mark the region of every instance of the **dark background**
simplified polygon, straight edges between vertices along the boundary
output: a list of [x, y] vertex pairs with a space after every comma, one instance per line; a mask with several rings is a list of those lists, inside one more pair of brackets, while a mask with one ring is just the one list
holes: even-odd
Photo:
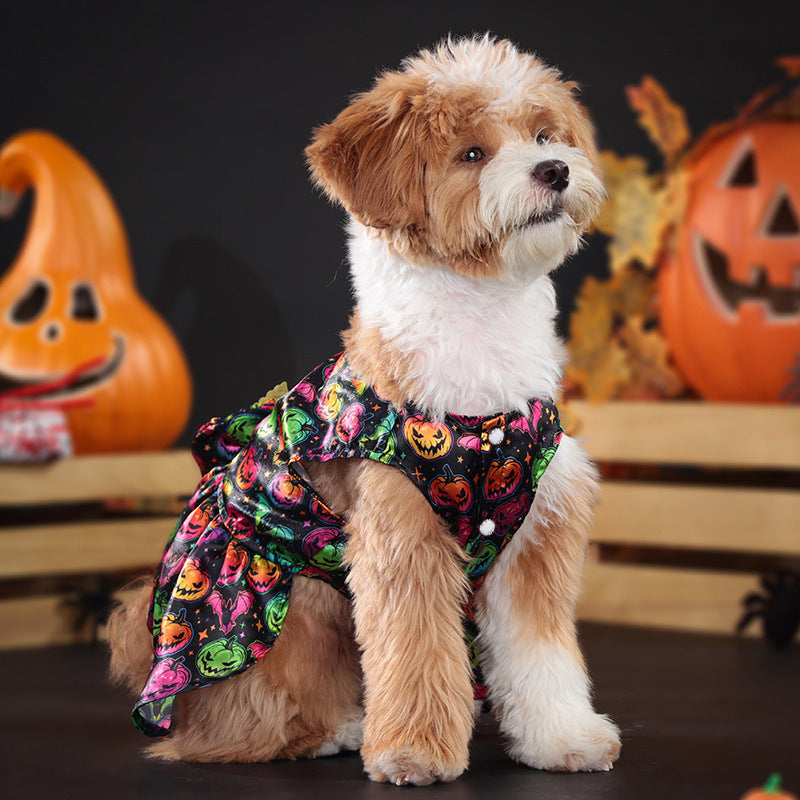
[[[490, 31], [536, 53], [583, 86], [583, 97], [597, 122], [601, 147], [645, 155], [657, 166], [659, 157], [627, 107], [623, 88], [652, 73], [685, 110], [695, 135], [712, 122], [727, 119], [757, 91], [782, 76], [773, 59], [800, 52], [796, 6], [788, 1], [729, 4], [715, 0], [627, 3], [620, 0], [569, 2], [435, 1], [297, 3], [277, 4], [261, 0], [210, 3], [2, 2], [0, 24], [3, 69], [0, 84], [0, 140], [33, 126], [57, 133], [87, 158], [108, 185], [126, 224], [141, 292], [168, 321], [188, 352], [197, 396], [188, 432], [212, 414], [227, 412], [253, 400], [279, 380], [295, 381], [335, 350], [351, 304], [340, 212], [328, 206], [307, 181], [302, 151], [314, 126], [333, 118], [354, 91], [368, 88], [376, 72], [447, 35]], [[604, 243], [597, 237], [556, 276], [563, 309], [568, 309], [585, 274], [606, 272]], [[10, 265], [24, 235], [29, 203], [0, 228], [0, 276]]]

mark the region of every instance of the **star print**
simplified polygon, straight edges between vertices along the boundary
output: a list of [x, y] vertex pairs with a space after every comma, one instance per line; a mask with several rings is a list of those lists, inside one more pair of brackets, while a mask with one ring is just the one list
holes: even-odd
[[198, 632], [198, 637], [199, 641], [202, 641], [208, 638], [208, 630], [206, 629]]

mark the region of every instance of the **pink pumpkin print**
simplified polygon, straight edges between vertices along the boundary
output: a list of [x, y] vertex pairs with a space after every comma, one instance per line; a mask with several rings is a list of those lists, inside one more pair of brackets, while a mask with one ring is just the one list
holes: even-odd
[[253, 447], [250, 447], [242, 453], [236, 473], [236, 485], [242, 491], [246, 491], [250, 489], [256, 481], [259, 470], [259, 466]]
[[239, 581], [249, 564], [249, 552], [241, 545], [235, 541], [231, 541], [226, 549], [222, 568], [218, 579], [218, 583], [224, 585], [228, 585]]
[[340, 532], [336, 529], [332, 528], [317, 528], [312, 531], [303, 538], [302, 543], [303, 552], [309, 557], [321, 550], [328, 545], [332, 543], [340, 536]]
[[364, 415], [366, 410], [362, 403], [355, 403], [350, 406], [347, 409], [337, 422], [336, 427], [336, 432], [341, 440], [348, 443], [355, 439], [362, 432], [364, 425]]
[[215, 504], [214, 499], [207, 499], [191, 511], [189, 515], [185, 518], [178, 531], [175, 538], [179, 541], [186, 542], [191, 542], [196, 540], [203, 532], [207, 527], [212, 515], [212, 511]]
[[274, 504], [282, 508], [293, 508], [301, 503], [305, 495], [305, 491], [299, 480], [292, 474], [288, 472], [280, 472], [273, 478], [268, 487], [268, 492]]
[[225, 506], [226, 514], [226, 526], [233, 537], [239, 540], [245, 540], [250, 539], [253, 535], [255, 530], [253, 521], [247, 513], [239, 508], [234, 503], [230, 503]]
[[502, 530], [507, 529], [527, 514], [530, 508], [533, 499], [527, 493], [523, 493], [504, 503], [496, 509], [493, 515], [493, 519], [498, 527]]
[[142, 693], [142, 701], [147, 702], [171, 696], [179, 692], [189, 684], [191, 677], [189, 670], [183, 664], [183, 658], [164, 658], [155, 665]]
[[309, 402], [313, 402], [316, 398], [316, 394], [314, 386], [307, 382], [303, 381], [296, 386], [294, 392], [304, 399]]

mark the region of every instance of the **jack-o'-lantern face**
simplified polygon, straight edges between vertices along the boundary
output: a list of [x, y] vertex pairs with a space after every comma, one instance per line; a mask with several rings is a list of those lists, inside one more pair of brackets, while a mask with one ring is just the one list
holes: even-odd
[[258, 593], [262, 594], [270, 591], [280, 577], [281, 572], [279, 566], [275, 563], [258, 554], [253, 554], [247, 573], [247, 580], [250, 586]]
[[451, 450], [453, 443], [453, 433], [447, 425], [433, 420], [427, 420], [420, 414], [415, 414], [408, 417], [404, 423], [403, 432], [405, 438], [415, 453], [425, 459], [430, 460], [446, 456]]
[[220, 678], [227, 677], [241, 670], [247, 661], [247, 650], [233, 638], [215, 640], [205, 645], [199, 650], [196, 661], [200, 674], [210, 678]]
[[688, 207], [678, 243], [662, 267], [659, 285], [663, 328], [678, 366], [700, 395], [712, 400], [776, 401], [786, 396], [793, 364], [800, 354], [800, 123], [773, 121], [742, 126], [711, 144], [689, 163], [689, 190]]
[[171, 612], [163, 615], [155, 649], [156, 655], [171, 655], [184, 649], [192, 639], [193, 633], [192, 626], [185, 619], [186, 611], [183, 607], [177, 615]]
[[436, 505], [443, 508], [454, 508], [463, 513], [472, 506], [472, 485], [468, 479], [461, 475], [455, 475], [449, 465], [445, 465], [443, 473], [434, 477], [431, 481], [428, 489], [431, 500]]
[[487, 475], [484, 486], [484, 492], [487, 499], [493, 501], [510, 496], [517, 490], [522, 480], [523, 473], [522, 466], [516, 459], [510, 458], [496, 459], [492, 461], [487, 471]]
[[210, 588], [210, 577], [201, 567], [198, 558], [188, 558], [184, 564], [172, 592], [174, 598], [181, 601], [192, 602], [202, 599], [208, 592]]
[[[19, 198], [31, 187], [36, 194], [26, 238], [13, 265], [0, 281], [0, 394], [8, 393], [41, 403], [64, 407], [77, 453], [160, 448], [169, 445], [182, 428], [189, 411], [191, 385], [185, 360], [170, 330], [137, 292], [124, 229], [110, 195], [88, 163], [55, 136], [41, 132], [29, 132], [13, 138], [0, 149], [0, 190], [5, 198]], [[15, 202], [0, 203], [0, 215], [13, 213]]]

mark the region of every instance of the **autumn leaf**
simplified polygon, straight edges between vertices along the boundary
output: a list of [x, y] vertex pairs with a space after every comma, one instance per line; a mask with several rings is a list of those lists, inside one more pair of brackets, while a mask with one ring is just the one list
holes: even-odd
[[638, 316], [628, 319], [619, 332], [620, 343], [627, 353], [627, 364], [630, 371], [629, 378], [620, 395], [628, 399], [654, 399], [678, 396], [685, 388], [682, 379], [668, 362], [668, 345], [657, 329], [646, 330], [643, 318]]
[[651, 76], [645, 76], [639, 86], [627, 87], [626, 92], [629, 104], [638, 115], [638, 121], [664, 156], [668, 168], [689, 143], [690, 134], [684, 110], [674, 103], [660, 83]]
[[661, 244], [663, 232], [665, 192], [660, 178], [647, 175], [647, 165], [643, 158], [635, 156], [621, 158], [610, 152], [603, 152], [601, 156], [601, 163], [604, 170], [609, 199], [596, 223], [597, 228], [612, 237], [608, 247], [611, 273], [616, 273], [633, 261], [638, 261], [649, 267], [654, 267]]
[[620, 389], [629, 379], [630, 373], [625, 352], [616, 342], [594, 352], [592, 359], [580, 366], [571, 362], [567, 368], [568, 376], [581, 387], [586, 398], [595, 402], [601, 402], [609, 400], [617, 396]]
[[784, 70], [789, 78], [796, 78], [800, 77], [800, 56], [794, 55], [796, 56], [788, 56], [780, 57], [775, 60], [775, 63]]

